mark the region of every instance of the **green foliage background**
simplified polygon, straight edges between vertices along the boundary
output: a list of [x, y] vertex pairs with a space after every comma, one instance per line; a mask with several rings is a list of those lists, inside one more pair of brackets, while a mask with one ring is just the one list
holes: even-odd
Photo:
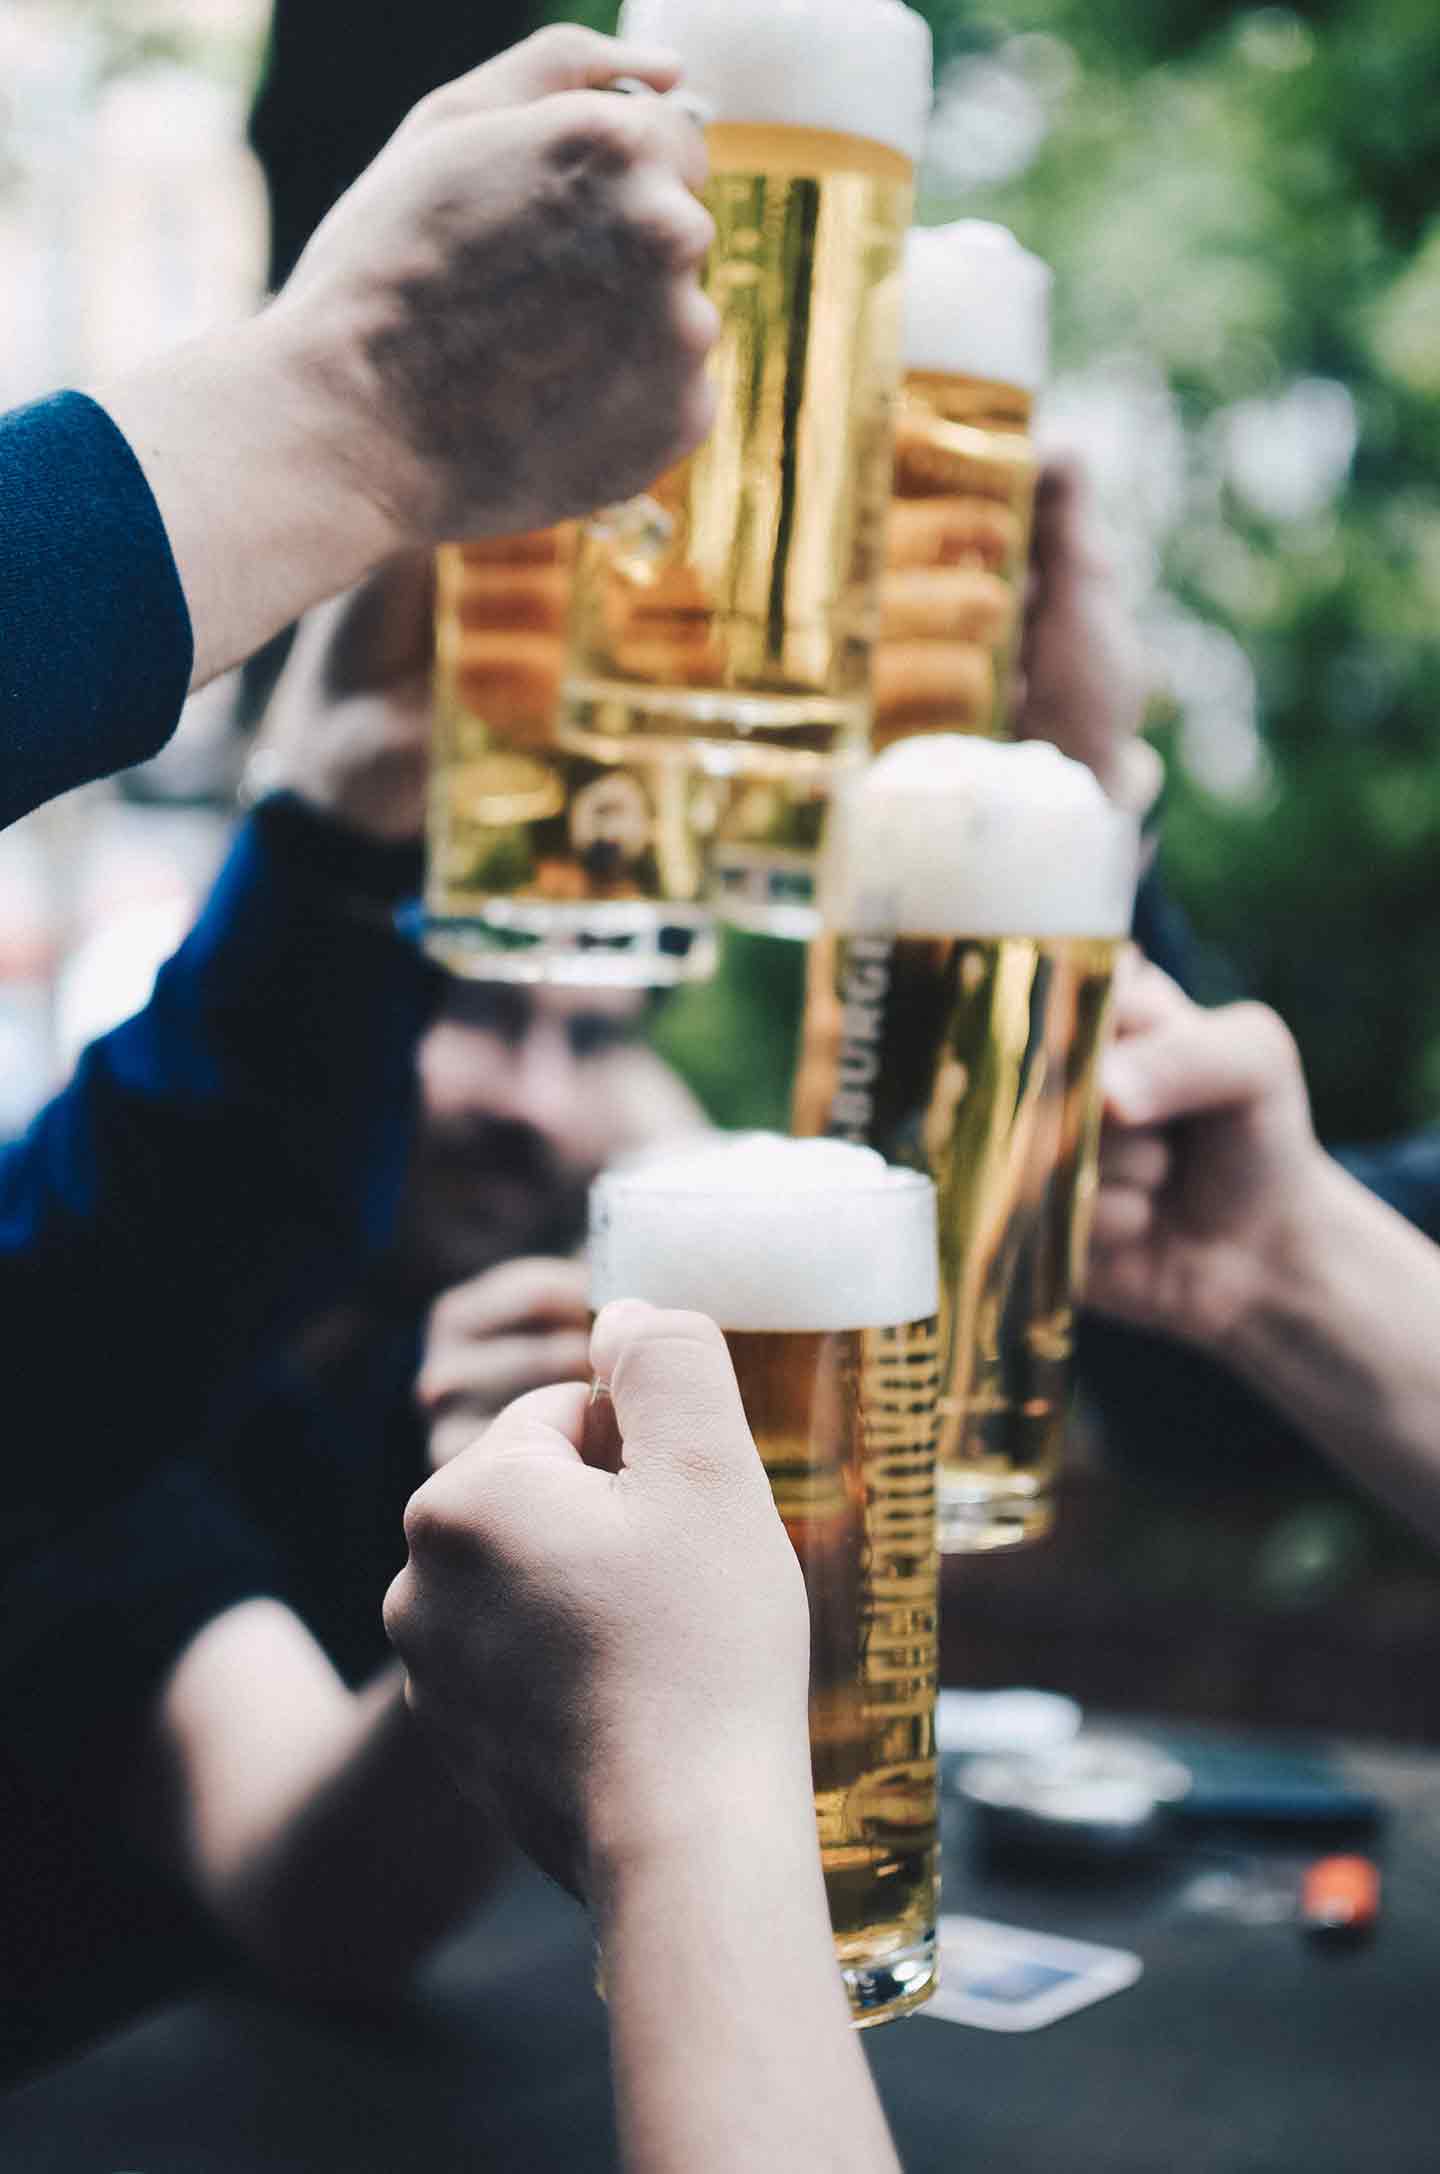
[[[932, 174], [921, 207], [927, 219], [972, 214], [1001, 218], [1056, 267], [1058, 370], [1124, 351], [1151, 358], [1164, 375], [1185, 433], [1184, 488], [1161, 544], [1159, 581], [1180, 607], [1236, 636], [1256, 671], [1267, 774], [1258, 795], [1218, 798], [1187, 768], [1183, 719], [1160, 712], [1154, 729], [1172, 764], [1163, 861], [1214, 961], [1208, 995], [1240, 985], [1275, 1002], [1301, 1037], [1322, 1130], [1337, 1138], [1369, 1137], [1440, 1114], [1440, 18], [1433, 0], [1322, 0], [1304, 9], [1239, 10], [1206, 0], [1015, 0], [1001, 13], [928, 0], [940, 69], [987, 55], [1033, 73], [1046, 92], [1048, 131], [1027, 169], [1003, 184], [960, 191]], [[1354, 398], [1359, 440], [1347, 483], [1322, 510], [1288, 521], [1261, 516], [1224, 481], [1214, 418], [1313, 377], [1343, 381]], [[603, 3], [563, 9], [609, 28], [615, 11]]]

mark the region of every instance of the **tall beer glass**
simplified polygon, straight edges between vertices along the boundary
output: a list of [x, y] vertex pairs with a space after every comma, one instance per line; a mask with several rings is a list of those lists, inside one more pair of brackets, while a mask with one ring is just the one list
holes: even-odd
[[425, 946], [454, 972], [488, 979], [662, 985], [710, 973], [716, 956], [710, 916], [701, 904], [707, 844], [722, 811], [702, 780], [640, 754], [623, 769], [557, 745], [555, 727], [571, 599], [575, 531], [571, 525], [536, 534], [443, 546], [437, 555], [435, 725], [429, 808], [425, 918]]
[[1050, 271], [1004, 228], [976, 220], [942, 227], [913, 230], [907, 240], [904, 273], [904, 384], [897, 414], [894, 496], [890, 510], [880, 629], [874, 664], [875, 746], [921, 731], [970, 731], [1003, 737], [1008, 731], [1037, 467], [1030, 432], [1032, 403], [1047, 367]]
[[937, 1289], [933, 1190], [927, 1181], [852, 1146], [751, 1134], [663, 1154], [601, 1178], [591, 1192], [592, 1301], [631, 1297], [708, 1312], [725, 1331], [749, 1420], [804, 1573], [812, 1616], [810, 1731], [817, 1818], [837, 1955], [857, 2023], [880, 2022], [919, 2006], [935, 1988], [938, 1871], [935, 1739], [937, 1572], [934, 1499]]
[[938, 1483], [941, 1550], [970, 1551], [1016, 1545], [1048, 1531], [1070, 1395], [1074, 1301], [1083, 1266], [1096, 1176], [1099, 1116], [1098, 1066], [1116, 961], [1131, 921], [1138, 852], [1136, 821], [1110, 804], [1089, 771], [1050, 747], [939, 734], [900, 742], [880, 756], [837, 811], [826, 883], [828, 934], [812, 947], [794, 1129], [862, 1141], [933, 1175], [938, 1195], [941, 1287], [941, 1382]]
[[708, 443], [654, 486], [649, 521], [605, 521], [586, 532], [578, 561], [574, 645], [564, 701], [565, 744], [617, 760], [658, 745], [713, 772], [823, 777], [831, 757], [866, 742], [870, 718], [869, 679], [900, 362], [900, 257], [930, 95], [930, 35], [922, 17], [896, 0], [626, 0], [621, 29], [679, 52], [688, 90], [706, 103], [711, 177], [704, 196], [717, 230], [704, 282], [722, 318], [714, 365], [719, 414]]

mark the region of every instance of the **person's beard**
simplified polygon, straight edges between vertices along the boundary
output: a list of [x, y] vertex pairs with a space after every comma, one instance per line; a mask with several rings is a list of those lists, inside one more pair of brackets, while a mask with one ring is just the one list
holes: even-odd
[[509, 1258], [524, 1254], [572, 1255], [584, 1238], [590, 1170], [562, 1161], [539, 1132], [521, 1121], [478, 1116], [421, 1124], [385, 1281], [425, 1300]]

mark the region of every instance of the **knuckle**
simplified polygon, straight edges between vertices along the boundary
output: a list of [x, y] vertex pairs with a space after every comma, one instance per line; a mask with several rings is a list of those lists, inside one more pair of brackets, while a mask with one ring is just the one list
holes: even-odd
[[1229, 1017], [1237, 1029], [1242, 1031], [1268, 1069], [1294, 1076], [1300, 1075], [1301, 1061], [1298, 1046], [1292, 1033], [1279, 1014], [1266, 1004], [1253, 1000], [1246, 1000], [1227, 1008]]
[[453, 84], [445, 84], [431, 90], [418, 100], [409, 113], [405, 125], [412, 130], [431, 128], [465, 111], [465, 103]]
[[688, 266], [699, 262], [713, 237], [713, 220], [675, 180], [653, 175], [637, 176], [623, 203], [622, 219], [627, 230], [641, 246], [672, 264]]
[[525, 50], [544, 70], [566, 77], [586, 71], [605, 47], [606, 41], [598, 34], [579, 24], [560, 22], [546, 25], [535, 31], [525, 42]]
[[407, 1566], [398, 1573], [389, 1586], [382, 1601], [382, 1621], [387, 1640], [399, 1650], [408, 1642], [412, 1633], [414, 1614], [414, 1598], [413, 1577]]
[[578, 167], [608, 173], [622, 171], [635, 161], [642, 123], [631, 102], [597, 93], [577, 93], [554, 112], [555, 133], [551, 148], [551, 160], [562, 169]]
[[427, 1336], [432, 1339], [444, 1336], [450, 1329], [458, 1304], [458, 1289], [452, 1288], [436, 1299], [430, 1308], [427, 1327]]
[[696, 363], [702, 362], [715, 346], [721, 327], [718, 309], [709, 298], [697, 292], [679, 315], [678, 332], [682, 347]]
[[416, 1378], [413, 1388], [413, 1401], [423, 1415], [433, 1417], [445, 1400], [449, 1392], [446, 1377], [437, 1367], [427, 1363]]
[[451, 1559], [458, 1553], [468, 1552], [468, 1534], [456, 1515], [445, 1492], [433, 1481], [423, 1486], [411, 1498], [404, 1511], [403, 1530], [412, 1561]]

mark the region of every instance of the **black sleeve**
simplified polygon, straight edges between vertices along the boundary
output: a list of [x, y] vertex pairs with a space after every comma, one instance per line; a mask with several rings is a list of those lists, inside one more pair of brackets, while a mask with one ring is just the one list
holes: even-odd
[[492, 0], [478, 9], [472, 0], [411, 0], [401, 9], [390, 0], [347, 0], [342, 26], [334, 11], [311, 0], [274, 0], [269, 55], [249, 132], [266, 174], [271, 204], [271, 286], [278, 287], [288, 276], [316, 224], [376, 154], [418, 98], [486, 61], [526, 35], [547, 17], [535, 0]]
[[1440, 1244], [1440, 1127], [1428, 1127], [1393, 1141], [1336, 1150], [1337, 1160], [1379, 1198], [1413, 1224], [1430, 1239]]
[[76, 1772], [94, 1769], [97, 1753], [111, 1749], [122, 1757], [168, 1669], [204, 1624], [244, 1600], [264, 1595], [288, 1600], [284, 1565], [264, 1535], [200, 1461], [176, 1461], [12, 1569], [0, 1588], [0, 1730], [9, 1760], [43, 1788], [62, 1791]]
[[179, 1877], [155, 1861], [115, 1813], [116, 1779], [136, 1757], [138, 1737], [169, 1668], [206, 1623], [240, 1602], [265, 1594], [288, 1601], [283, 1572], [265, 1539], [200, 1466], [175, 1464], [18, 1567], [0, 1585], [0, 1955], [0, 2087], [156, 2002], [175, 1998], [226, 1962], [225, 1943]]
[[1098, 1414], [1108, 1461], [1148, 1487], [1177, 1495], [1228, 1490], [1243, 1494], [1313, 1483], [1324, 1461], [1317, 1450], [1271, 1404], [1216, 1361], [1182, 1343], [1084, 1313], [1077, 1330], [1077, 1379], [1083, 1396]]
[[1132, 929], [1133, 939], [1151, 962], [1162, 969], [1188, 993], [1193, 993], [1196, 985], [1195, 943], [1188, 921], [1164, 883], [1157, 861], [1152, 861], [1138, 886]]
[[194, 654], [188, 610], [163, 524], [144, 474], [124, 438], [98, 404], [71, 391], [0, 416], [0, 827], [51, 797], [154, 755], [174, 730], [188, 687]]

